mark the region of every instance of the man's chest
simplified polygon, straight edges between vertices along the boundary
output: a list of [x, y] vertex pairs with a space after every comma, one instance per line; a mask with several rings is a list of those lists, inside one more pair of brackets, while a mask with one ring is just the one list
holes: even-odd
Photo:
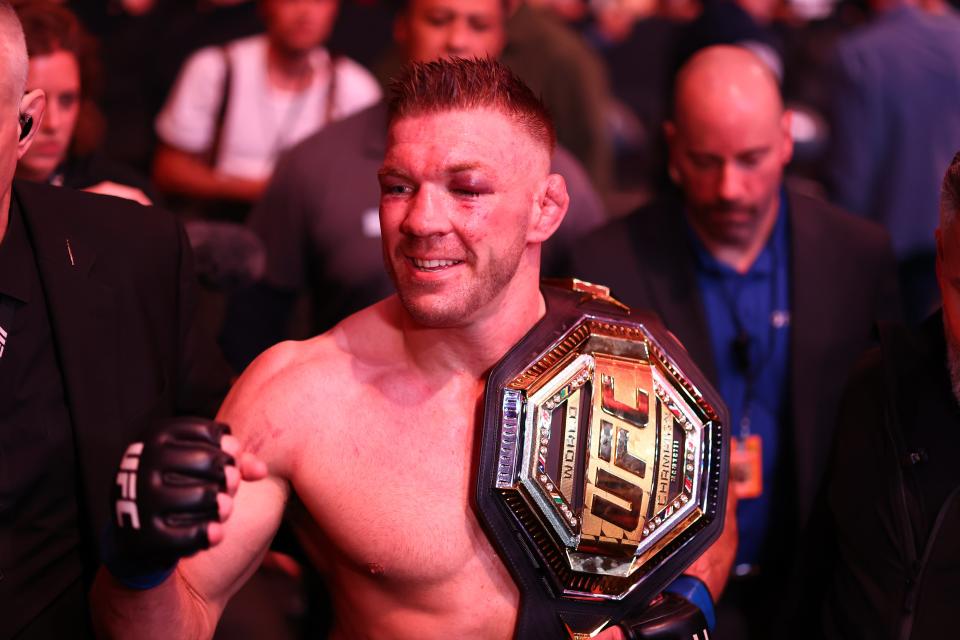
[[477, 561], [478, 554], [485, 556], [484, 563], [494, 561], [495, 555], [478, 523], [473, 505], [476, 436], [474, 403], [451, 399], [443, 406], [421, 406], [411, 411], [394, 405], [364, 414], [351, 429], [341, 430], [336, 448], [326, 447], [323, 467], [302, 468], [295, 489], [326, 547], [326, 557], [384, 581], [414, 584], [449, 580]]

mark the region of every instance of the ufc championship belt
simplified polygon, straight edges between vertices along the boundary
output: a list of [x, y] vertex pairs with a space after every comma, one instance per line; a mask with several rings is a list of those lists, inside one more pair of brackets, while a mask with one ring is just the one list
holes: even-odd
[[546, 315], [493, 369], [487, 382], [477, 494], [478, 509], [490, 539], [509, 568], [522, 594], [517, 639], [584, 638], [644, 607], [710, 545], [722, 532], [728, 468], [727, 409], [680, 344], [652, 314], [634, 312], [610, 297], [607, 288], [573, 280], [564, 289], [545, 285]]

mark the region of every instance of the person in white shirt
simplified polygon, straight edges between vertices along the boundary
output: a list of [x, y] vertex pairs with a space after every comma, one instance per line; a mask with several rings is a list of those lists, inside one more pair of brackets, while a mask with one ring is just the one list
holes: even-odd
[[347, 58], [332, 55], [322, 46], [331, 31], [338, 7], [338, 0], [259, 0], [267, 33], [235, 40], [223, 46], [200, 49], [187, 60], [155, 124], [160, 142], [154, 161], [154, 180], [159, 188], [168, 193], [204, 201], [225, 200], [249, 204], [258, 198], [280, 153], [337, 118], [342, 118], [377, 102], [382, 94], [376, 81], [362, 66]]

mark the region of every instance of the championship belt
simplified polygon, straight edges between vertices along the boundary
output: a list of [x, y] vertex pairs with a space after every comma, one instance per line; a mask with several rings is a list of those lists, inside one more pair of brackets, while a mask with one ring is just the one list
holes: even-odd
[[652, 314], [634, 312], [609, 296], [607, 288], [573, 280], [563, 288], [543, 286], [547, 314], [493, 369], [487, 381], [477, 495], [478, 509], [489, 538], [507, 564], [522, 594], [517, 639], [584, 638], [644, 607], [711, 544], [722, 532], [728, 469], [727, 409], [680, 344]]

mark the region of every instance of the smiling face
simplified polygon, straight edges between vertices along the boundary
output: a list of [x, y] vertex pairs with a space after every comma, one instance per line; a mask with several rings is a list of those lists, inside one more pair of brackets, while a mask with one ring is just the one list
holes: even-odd
[[38, 129], [32, 146], [20, 162], [17, 170], [18, 176], [37, 181], [46, 181], [66, 156], [76, 127], [80, 105], [80, 71], [75, 54], [59, 50], [47, 55], [34, 56], [30, 59], [26, 90], [42, 89], [46, 96], [46, 111]]
[[546, 188], [549, 157], [546, 148], [515, 122], [499, 112], [487, 109], [442, 112], [401, 118], [391, 125], [384, 165], [379, 174], [381, 189], [380, 213], [385, 263], [404, 306], [416, 322], [429, 327], [461, 326], [485, 314], [495, 313], [504, 292], [515, 278], [537, 277], [537, 262], [530, 227]]

